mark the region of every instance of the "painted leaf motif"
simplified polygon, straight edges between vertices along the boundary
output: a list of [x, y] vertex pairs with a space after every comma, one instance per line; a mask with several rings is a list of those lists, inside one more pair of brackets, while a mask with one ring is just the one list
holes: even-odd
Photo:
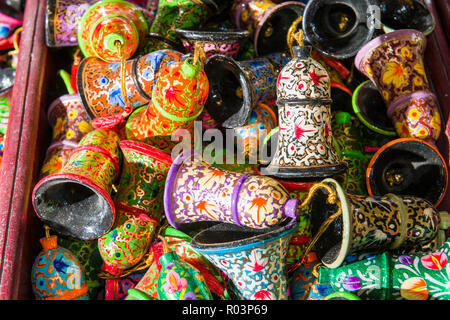
[[343, 280], [342, 282], [343, 288], [349, 291], [355, 291], [359, 290], [362, 286], [361, 281], [358, 277], [354, 276], [346, 276]]
[[428, 291], [427, 285], [424, 279], [423, 279], [419, 277], [413, 277], [404, 281], [401, 286], [401, 296], [406, 299], [409, 300], [425, 300], [427, 299], [429, 294]]
[[428, 255], [422, 257], [421, 260], [423, 266], [429, 269], [434, 270], [440, 271], [443, 267], [444, 268], [447, 263], [448, 259], [446, 254], [442, 252], [435, 252]]

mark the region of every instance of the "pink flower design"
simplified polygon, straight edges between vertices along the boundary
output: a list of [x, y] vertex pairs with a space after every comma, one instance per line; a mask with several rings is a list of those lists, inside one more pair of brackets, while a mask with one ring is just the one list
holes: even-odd
[[172, 294], [178, 291], [180, 291], [186, 288], [187, 286], [187, 280], [183, 278], [180, 277], [178, 273], [172, 270], [167, 273], [166, 278], [166, 282], [164, 285], [164, 289], [167, 293]]
[[254, 300], [272, 300], [272, 293], [266, 290], [261, 290], [257, 292], [253, 295]]
[[440, 271], [443, 267], [444, 268], [447, 263], [448, 259], [446, 254], [442, 252], [436, 252], [429, 254], [421, 258], [422, 265], [427, 268], [432, 270], [436, 270]]
[[267, 263], [267, 258], [262, 258], [262, 256], [261, 252], [255, 251], [253, 251], [250, 257], [250, 262], [246, 267], [252, 271], [255, 272], [262, 271]]

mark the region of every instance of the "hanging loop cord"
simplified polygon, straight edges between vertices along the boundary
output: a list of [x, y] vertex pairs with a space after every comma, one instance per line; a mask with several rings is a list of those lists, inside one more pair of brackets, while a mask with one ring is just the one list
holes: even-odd
[[[325, 184], [321, 183], [317, 183], [310, 188], [307, 198], [302, 202], [301, 207], [305, 207], [310, 204], [311, 200], [315, 193], [318, 189], [322, 188], [326, 189], [329, 193], [327, 201], [330, 204], [336, 204], [339, 208], [337, 212], [332, 215], [322, 224], [317, 232], [314, 236], [310, 241], [301, 259], [296, 263], [292, 265], [289, 269], [289, 273], [295, 271], [298, 267], [306, 262], [307, 255], [310, 253], [314, 246], [320, 238], [332, 223], [336, 219], [342, 214], [342, 210], [335, 191], [329, 186]], [[315, 270], [317, 271], [317, 267]]]
[[298, 26], [301, 22], [303, 18], [301, 15], [300, 17], [295, 20], [292, 24], [288, 31], [287, 36], [287, 42], [290, 52], [290, 53], [293, 58], [293, 51], [294, 39], [300, 47], [304, 45], [304, 33], [302, 29], [300, 29], [297, 33], [296, 31]]
[[126, 58], [124, 54], [123, 53], [122, 48], [124, 47], [120, 41], [116, 41], [115, 44], [118, 53], [120, 58], [121, 68], [120, 66], [121, 88], [122, 96], [124, 103], [124, 110], [122, 114], [123, 117], [128, 117], [131, 113], [132, 109], [129, 105], [126, 88]]
[[197, 65], [198, 62], [200, 62], [202, 67], [202, 69], [206, 61], [206, 56], [202, 43], [196, 42], [194, 48], [193, 65]]

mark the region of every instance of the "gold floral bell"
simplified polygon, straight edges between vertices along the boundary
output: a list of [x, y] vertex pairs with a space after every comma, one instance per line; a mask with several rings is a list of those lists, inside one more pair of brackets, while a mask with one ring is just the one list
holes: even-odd
[[305, 179], [330, 177], [345, 171], [346, 167], [339, 157], [334, 147], [331, 126], [330, 95], [330, 78], [326, 70], [316, 61], [311, 58], [311, 46], [301, 46], [293, 46], [293, 59], [283, 68], [278, 77], [277, 84], [277, 97], [279, 128], [277, 148], [270, 164], [265, 168], [261, 168], [261, 172], [266, 175], [282, 178]]

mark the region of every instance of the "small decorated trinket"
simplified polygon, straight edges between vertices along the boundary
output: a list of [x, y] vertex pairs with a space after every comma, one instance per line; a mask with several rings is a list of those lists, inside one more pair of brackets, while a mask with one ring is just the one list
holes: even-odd
[[143, 13], [134, 5], [128, 1], [118, 0], [102, 0], [90, 6], [82, 16], [78, 26], [78, 44], [85, 57], [95, 56], [107, 62], [117, 62], [131, 58], [136, 51], [148, 32], [147, 20]]
[[[122, 67], [120, 62], [111, 63], [107, 63], [95, 57], [90, 57], [82, 60], [77, 70], [77, 83], [78, 93], [81, 99], [82, 104], [91, 119], [109, 116], [122, 113], [126, 107], [122, 90]], [[126, 61], [124, 69], [125, 77], [125, 86], [127, 107], [136, 108], [146, 105], [151, 100], [152, 90], [159, 77], [161, 70], [173, 63], [181, 60], [182, 53], [171, 50], [160, 50], [137, 58]]]
[[182, 152], [174, 161], [168, 174], [164, 196], [164, 206], [167, 220], [175, 228], [180, 229], [186, 224], [201, 221], [219, 221], [258, 229], [262, 229], [276, 225], [289, 218], [295, 218], [300, 214], [301, 210], [298, 199], [290, 199], [289, 194], [285, 188], [275, 180], [266, 176], [238, 173], [224, 170], [210, 165], [204, 161], [200, 161], [196, 153], [189, 151]]
[[89, 300], [88, 292], [88, 288], [83, 270], [79, 262], [72, 252], [62, 247], [58, 246], [57, 241], [57, 236], [50, 236], [47, 226], [46, 231], [46, 237], [39, 239], [43, 249], [38, 255], [32, 267], [31, 278], [33, 291], [37, 300]]
[[214, 55], [207, 59], [205, 66], [205, 71], [210, 84], [208, 98], [205, 104], [205, 108], [209, 115], [219, 124], [225, 128], [235, 128], [246, 124], [251, 113], [258, 103], [276, 98], [276, 84], [275, 80], [278, 74], [281, 70], [289, 61], [289, 56], [285, 53], [274, 53], [269, 55], [250, 60], [242, 61], [237, 61], [225, 55]]
[[112, 227], [115, 216], [115, 208], [111, 196], [112, 186], [119, 174], [120, 163], [119, 136], [114, 130], [99, 128], [87, 134], [73, 151], [67, 163], [59, 173], [46, 176], [37, 183], [32, 193], [33, 205], [38, 217], [61, 234], [75, 238], [89, 240], [97, 238], [104, 234]]
[[434, 144], [441, 132], [441, 120], [436, 96], [431, 92], [424, 65], [423, 57], [426, 45], [426, 37], [417, 30], [404, 29], [392, 32], [378, 37], [369, 42], [360, 50], [355, 58], [355, 67], [364, 74], [375, 84], [382, 96], [387, 107], [387, 115], [393, 123], [398, 135], [402, 138], [418, 138]]
[[221, 223], [202, 231], [192, 238], [191, 247], [206, 257], [218, 268], [227, 274], [235, 287], [238, 298], [242, 300], [287, 300], [287, 294], [286, 255], [290, 239], [297, 226], [292, 219], [289, 223], [263, 230], [258, 230], [225, 223]]
[[278, 77], [277, 84], [277, 98], [279, 127], [277, 148], [269, 166], [260, 168], [263, 174], [284, 179], [289, 178], [310, 178], [317, 179], [325, 177], [331, 177], [345, 171], [346, 167], [339, 157], [334, 147], [331, 124], [330, 97], [330, 79], [327, 72], [323, 66], [311, 58], [311, 46], [293, 46], [293, 59], [283, 68]]
[[448, 171], [446, 162], [435, 146], [420, 139], [408, 138], [400, 138], [384, 144], [373, 156], [368, 164], [366, 175], [366, 182], [369, 195], [381, 196], [389, 193], [419, 197], [427, 200], [437, 207], [443, 200], [447, 190], [448, 184]]
[[337, 268], [343, 263], [346, 257], [356, 253], [364, 253], [389, 251], [394, 252], [399, 250], [408, 251], [428, 244], [438, 236], [441, 227], [439, 222], [448, 220], [448, 213], [444, 211], [439, 212], [429, 201], [420, 198], [390, 194], [379, 196], [365, 196], [346, 194], [340, 185], [334, 179], [325, 179], [318, 185], [311, 199], [311, 231], [315, 236], [309, 245], [314, 247], [319, 258], [326, 267]]
[[166, 137], [170, 140], [170, 135], [179, 129], [185, 129], [192, 130], [195, 119], [202, 113], [208, 94], [209, 83], [203, 68], [203, 63], [199, 58], [196, 62], [195, 58], [189, 58], [182, 62], [175, 62], [161, 70], [158, 80], [152, 92], [152, 99], [146, 107], [142, 107], [133, 112], [128, 119], [126, 125], [126, 133], [127, 139], [139, 141], [152, 145], [155, 143], [153, 139]]

